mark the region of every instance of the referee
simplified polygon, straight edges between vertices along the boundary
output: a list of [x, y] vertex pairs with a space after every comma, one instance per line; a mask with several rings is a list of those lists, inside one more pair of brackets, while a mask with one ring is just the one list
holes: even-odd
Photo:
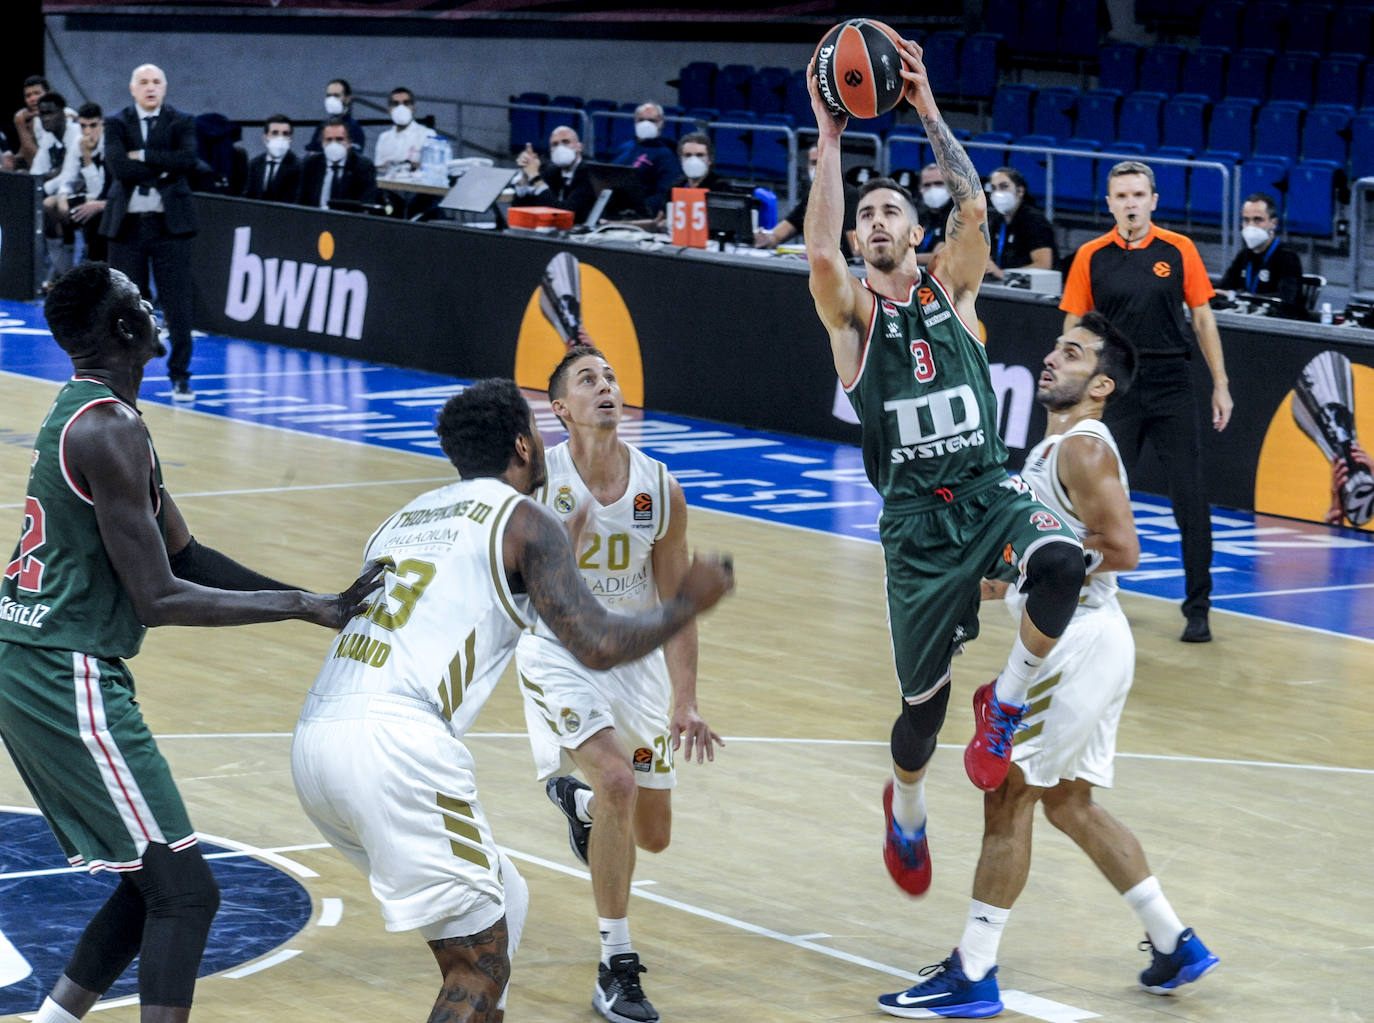
[[[1106, 201], [1117, 227], [1078, 248], [1059, 307], [1066, 313], [1064, 331], [1074, 328], [1086, 312], [1096, 309], [1131, 335], [1141, 357], [1137, 381], [1127, 394], [1108, 405], [1103, 416], [1117, 442], [1128, 471], [1133, 470], [1147, 438], [1164, 466], [1172, 509], [1181, 535], [1186, 591], [1182, 609], [1187, 624], [1180, 638], [1185, 642], [1210, 642], [1209, 620], [1212, 546], [1210, 510], [1202, 474], [1198, 408], [1193, 395], [1189, 363], [1194, 349], [1193, 332], [1213, 378], [1212, 427], [1219, 431], [1228, 426], [1232, 405], [1219, 335], [1209, 301], [1214, 292], [1193, 241], [1185, 236], [1152, 225], [1151, 216], [1159, 200], [1151, 167], [1134, 160], [1117, 163], [1109, 173]], [[1185, 304], [1193, 314], [1191, 330], [1182, 312]]]

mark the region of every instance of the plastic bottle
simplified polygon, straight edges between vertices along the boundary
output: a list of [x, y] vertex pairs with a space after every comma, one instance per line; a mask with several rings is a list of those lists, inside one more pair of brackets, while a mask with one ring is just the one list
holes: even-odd
[[1330, 302], [1322, 302], [1320, 309], [1320, 322], [1324, 325], [1331, 325], [1333, 322], [1333, 312]]
[[421, 157], [421, 176], [424, 184], [442, 187], [448, 183], [447, 167], [452, 151], [448, 139], [438, 134], [430, 134], [424, 144]]

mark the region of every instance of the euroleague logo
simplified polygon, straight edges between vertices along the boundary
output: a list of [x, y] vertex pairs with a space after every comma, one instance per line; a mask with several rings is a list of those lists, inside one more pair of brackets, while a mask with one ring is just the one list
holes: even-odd
[[652, 768], [653, 756], [652, 750], [646, 747], [639, 747], [634, 750], [633, 757], [633, 768], [635, 772], [646, 773], [650, 772]]
[[1171, 276], [1172, 270], [1170, 264], [1164, 261], [1158, 261], [1153, 264], [1153, 273], [1160, 278], [1167, 278]]
[[857, 69], [852, 68], [845, 74], [844, 79], [847, 85], [854, 87], [861, 85], [864, 80], [863, 74]]
[[652, 519], [653, 511], [653, 499], [649, 493], [640, 492], [633, 498], [633, 521], [647, 521]]

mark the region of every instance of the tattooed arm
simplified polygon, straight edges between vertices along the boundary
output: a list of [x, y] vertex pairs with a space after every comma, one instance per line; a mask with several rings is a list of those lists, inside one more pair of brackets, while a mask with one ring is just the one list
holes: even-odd
[[949, 291], [965, 320], [971, 322], [974, 314], [973, 305], [990, 254], [990, 236], [987, 221], [987, 203], [980, 177], [967, 154], [943, 119], [937, 107], [919, 46], [909, 40], [903, 42], [905, 65], [901, 75], [908, 81], [908, 99], [919, 115], [954, 204], [947, 224], [945, 245], [932, 264], [932, 271]]
[[695, 556], [676, 593], [664, 599], [658, 607], [633, 614], [610, 611], [593, 596], [582, 580], [566, 530], [553, 513], [533, 500], [522, 500], [513, 513], [504, 535], [503, 552], [505, 568], [514, 588], [528, 592], [538, 612], [563, 645], [586, 666], [599, 671], [643, 656], [661, 645], [697, 615], [714, 605], [733, 585], [732, 567], [728, 559]]

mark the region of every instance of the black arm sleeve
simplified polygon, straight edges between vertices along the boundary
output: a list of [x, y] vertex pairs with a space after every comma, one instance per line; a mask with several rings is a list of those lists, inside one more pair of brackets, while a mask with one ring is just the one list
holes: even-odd
[[193, 537], [181, 551], [169, 556], [170, 567], [177, 577], [196, 584], [219, 589], [241, 591], [264, 590], [296, 590], [301, 589], [272, 579], [237, 563], [220, 552], [202, 545]]

